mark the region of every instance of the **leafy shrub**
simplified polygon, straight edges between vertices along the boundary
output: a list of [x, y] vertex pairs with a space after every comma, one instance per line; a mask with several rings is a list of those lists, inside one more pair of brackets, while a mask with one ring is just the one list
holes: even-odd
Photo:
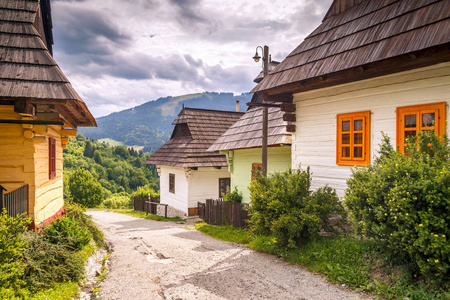
[[147, 198], [149, 193], [150, 193], [152, 199], [158, 199], [160, 198], [160, 194], [159, 192], [155, 192], [153, 188], [152, 188], [148, 185], [144, 185], [146, 186], [139, 186], [133, 194], [132, 192], [132, 197], [136, 197]]
[[70, 217], [79, 222], [81, 226], [86, 228], [90, 233], [97, 246], [100, 247], [106, 246], [105, 245], [104, 235], [102, 231], [98, 229], [98, 228], [92, 220], [92, 217], [84, 213], [86, 212], [85, 208], [79, 204], [73, 203], [67, 203], [66, 201], [65, 205], [66, 217]]
[[129, 195], [123, 195], [126, 193], [117, 193], [110, 196], [110, 197], [106, 199], [102, 202], [102, 206], [106, 208], [113, 209], [130, 208], [134, 205]]
[[236, 187], [235, 186], [233, 191], [230, 190], [230, 187], [227, 187], [227, 191], [223, 196], [223, 201], [241, 203], [243, 198], [242, 192], [238, 191]]
[[39, 233], [33, 232], [28, 232], [23, 235], [28, 245], [23, 253], [22, 258], [26, 265], [24, 275], [24, 280], [26, 281], [28, 289], [32, 291], [36, 291], [42, 289], [51, 287], [55, 282], [72, 281], [78, 281], [83, 277], [84, 271], [84, 262], [80, 254], [69, 250], [62, 244], [55, 244], [43, 238]]
[[257, 176], [251, 183], [249, 187], [251, 200], [250, 211], [251, 216], [250, 225], [253, 230], [258, 234], [274, 234], [278, 244], [284, 247], [294, 247], [299, 241], [306, 241], [317, 236], [320, 228], [328, 229], [332, 227], [329, 224], [329, 219], [332, 214], [337, 214], [345, 216], [345, 212], [334, 190], [326, 186], [314, 192], [310, 191], [311, 181], [311, 176], [309, 168], [306, 170], [289, 170], [282, 173], [278, 172], [268, 177]]
[[79, 223], [71, 217], [67, 217], [63, 218], [59, 218], [53, 222], [49, 225], [43, 228], [42, 232], [44, 239], [54, 244], [61, 245], [65, 247], [70, 250], [81, 250], [85, 246], [89, 244], [90, 240], [90, 235], [88, 230], [84, 227], [80, 226], [80, 223]]
[[97, 182], [89, 171], [80, 168], [75, 171], [70, 177], [68, 184], [68, 188], [71, 198], [73, 202], [81, 204], [87, 207], [95, 207], [101, 203], [104, 193], [102, 186]]
[[26, 247], [26, 243], [22, 236], [23, 233], [27, 231], [27, 226], [30, 222], [30, 220], [22, 216], [12, 217], [8, 216], [5, 209], [0, 215], [0, 290], [9, 288], [16, 289], [23, 283], [21, 279], [23, 276], [25, 264], [20, 260], [20, 256]]
[[379, 158], [375, 160], [373, 164], [366, 167], [354, 169], [351, 178], [347, 180], [348, 187], [345, 198], [345, 203], [351, 214], [357, 233], [374, 239], [384, 243], [386, 247], [396, 254], [407, 258], [415, 264], [421, 274], [425, 275], [432, 283], [449, 282], [450, 278], [450, 163], [449, 159], [450, 151], [447, 137], [437, 137], [432, 130], [419, 133], [418, 137], [407, 146], [406, 155], [401, 154], [393, 150], [388, 137], [384, 136]]

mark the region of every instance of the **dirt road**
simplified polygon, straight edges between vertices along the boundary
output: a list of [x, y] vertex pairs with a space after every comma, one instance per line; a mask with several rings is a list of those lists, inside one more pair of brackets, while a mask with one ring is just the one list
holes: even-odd
[[101, 287], [101, 299], [225, 299], [303, 299], [307, 300], [322, 299], [371, 299], [347, 290], [338, 285], [329, 284], [326, 280], [303, 269], [289, 264], [267, 254], [258, 253], [243, 246], [216, 240], [197, 231], [186, 229], [187, 224], [178, 224], [171, 222], [157, 222], [104, 211], [92, 211], [88, 212], [105, 233], [106, 239], [112, 246], [109, 271]]

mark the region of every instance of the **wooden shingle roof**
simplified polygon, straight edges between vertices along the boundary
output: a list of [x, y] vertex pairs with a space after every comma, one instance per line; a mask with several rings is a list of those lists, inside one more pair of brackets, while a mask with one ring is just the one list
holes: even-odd
[[175, 119], [173, 123], [175, 126], [171, 139], [148, 158], [144, 163], [177, 167], [226, 167], [227, 163], [225, 155], [221, 154], [217, 151], [211, 152], [206, 151], [213, 143], [222, 134], [244, 114], [237, 112], [222, 111], [188, 108], [184, 108]]
[[[33, 24], [39, 12], [39, 0], [1, 0], [0, 5], [0, 102], [7, 104], [18, 100], [30, 102], [34, 105], [43, 104], [50, 104], [58, 106], [54, 111], [59, 113], [71, 126], [96, 126], [95, 120], [79, 95], [74, 89], [53, 58], [43, 39]], [[43, 106], [37, 108], [37, 111], [48, 113], [47, 108]]]
[[335, 0], [321, 24], [264, 79], [250, 92], [264, 92], [270, 101], [270, 96], [284, 94], [288, 94], [350, 82], [430, 65], [450, 60], [450, 0]]
[[[252, 107], [235, 123], [211, 145], [208, 151], [227, 150], [262, 147], [262, 129], [263, 107]], [[286, 128], [287, 122], [282, 120], [284, 112], [278, 107], [270, 107], [268, 110], [268, 146], [271, 146], [283, 144], [291, 144], [291, 135], [287, 133]]]

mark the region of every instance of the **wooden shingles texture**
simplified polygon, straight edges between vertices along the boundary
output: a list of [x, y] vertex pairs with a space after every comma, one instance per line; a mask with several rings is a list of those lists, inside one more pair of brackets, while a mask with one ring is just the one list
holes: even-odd
[[446, 0], [352, 0], [336, 0], [333, 4], [321, 25], [315, 30], [271, 72], [267, 78], [254, 88], [252, 92], [261, 91], [309, 79], [332, 74], [341, 71], [377, 62], [437, 46], [443, 47], [443, 51], [450, 52], [450, 1]]
[[244, 114], [242, 113], [211, 110], [184, 108], [176, 118], [173, 123], [176, 127], [173, 132], [182, 132], [181, 130], [177, 130], [177, 126], [187, 126], [190, 130], [185, 130], [183, 134], [174, 134], [171, 139], [148, 158], [145, 163], [178, 167], [226, 167], [227, 163], [225, 155], [221, 154], [217, 151], [209, 152], [207, 150], [213, 143], [218, 138], [233, 124]]
[[[225, 150], [251, 148], [262, 146], [262, 127], [263, 107], [254, 107], [250, 109], [235, 123], [223, 134], [219, 137], [209, 149], [209, 151]], [[286, 132], [286, 128], [287, 122], [283, 121], [283, 112], [277, 107], [270, 107], [268, 110], [268, 145], [291, 144], [291, 135]]]

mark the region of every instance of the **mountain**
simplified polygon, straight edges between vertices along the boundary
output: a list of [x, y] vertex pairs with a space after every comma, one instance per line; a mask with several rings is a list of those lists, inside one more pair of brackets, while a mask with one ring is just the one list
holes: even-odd
[[235, 111], [236, 101], [240, 101], [240, 111], [246, 111], [247, 107], [245, 104], [251, 100], [252, 94], [242, 94], [236, 97], [231, 93], [224, 93], [207, 92], [203, 93], [193, 94], [178, 96], [174, 97], [170, 96], [147, 102], [139, 106], [118, 112], [102, 117], [96, 119], [98, 127], [89, 127], [79, 128], [78, 131], [87, 137], [96, 139], [109, 138], [130, 146], [135, 145], [144, 146], [143, 152], [154, 152], [167, 141], [170, 139], [173, 128], [171, 124], [176, 116], [181, 110], [183, 105], [190, 108], [194, 108]]

